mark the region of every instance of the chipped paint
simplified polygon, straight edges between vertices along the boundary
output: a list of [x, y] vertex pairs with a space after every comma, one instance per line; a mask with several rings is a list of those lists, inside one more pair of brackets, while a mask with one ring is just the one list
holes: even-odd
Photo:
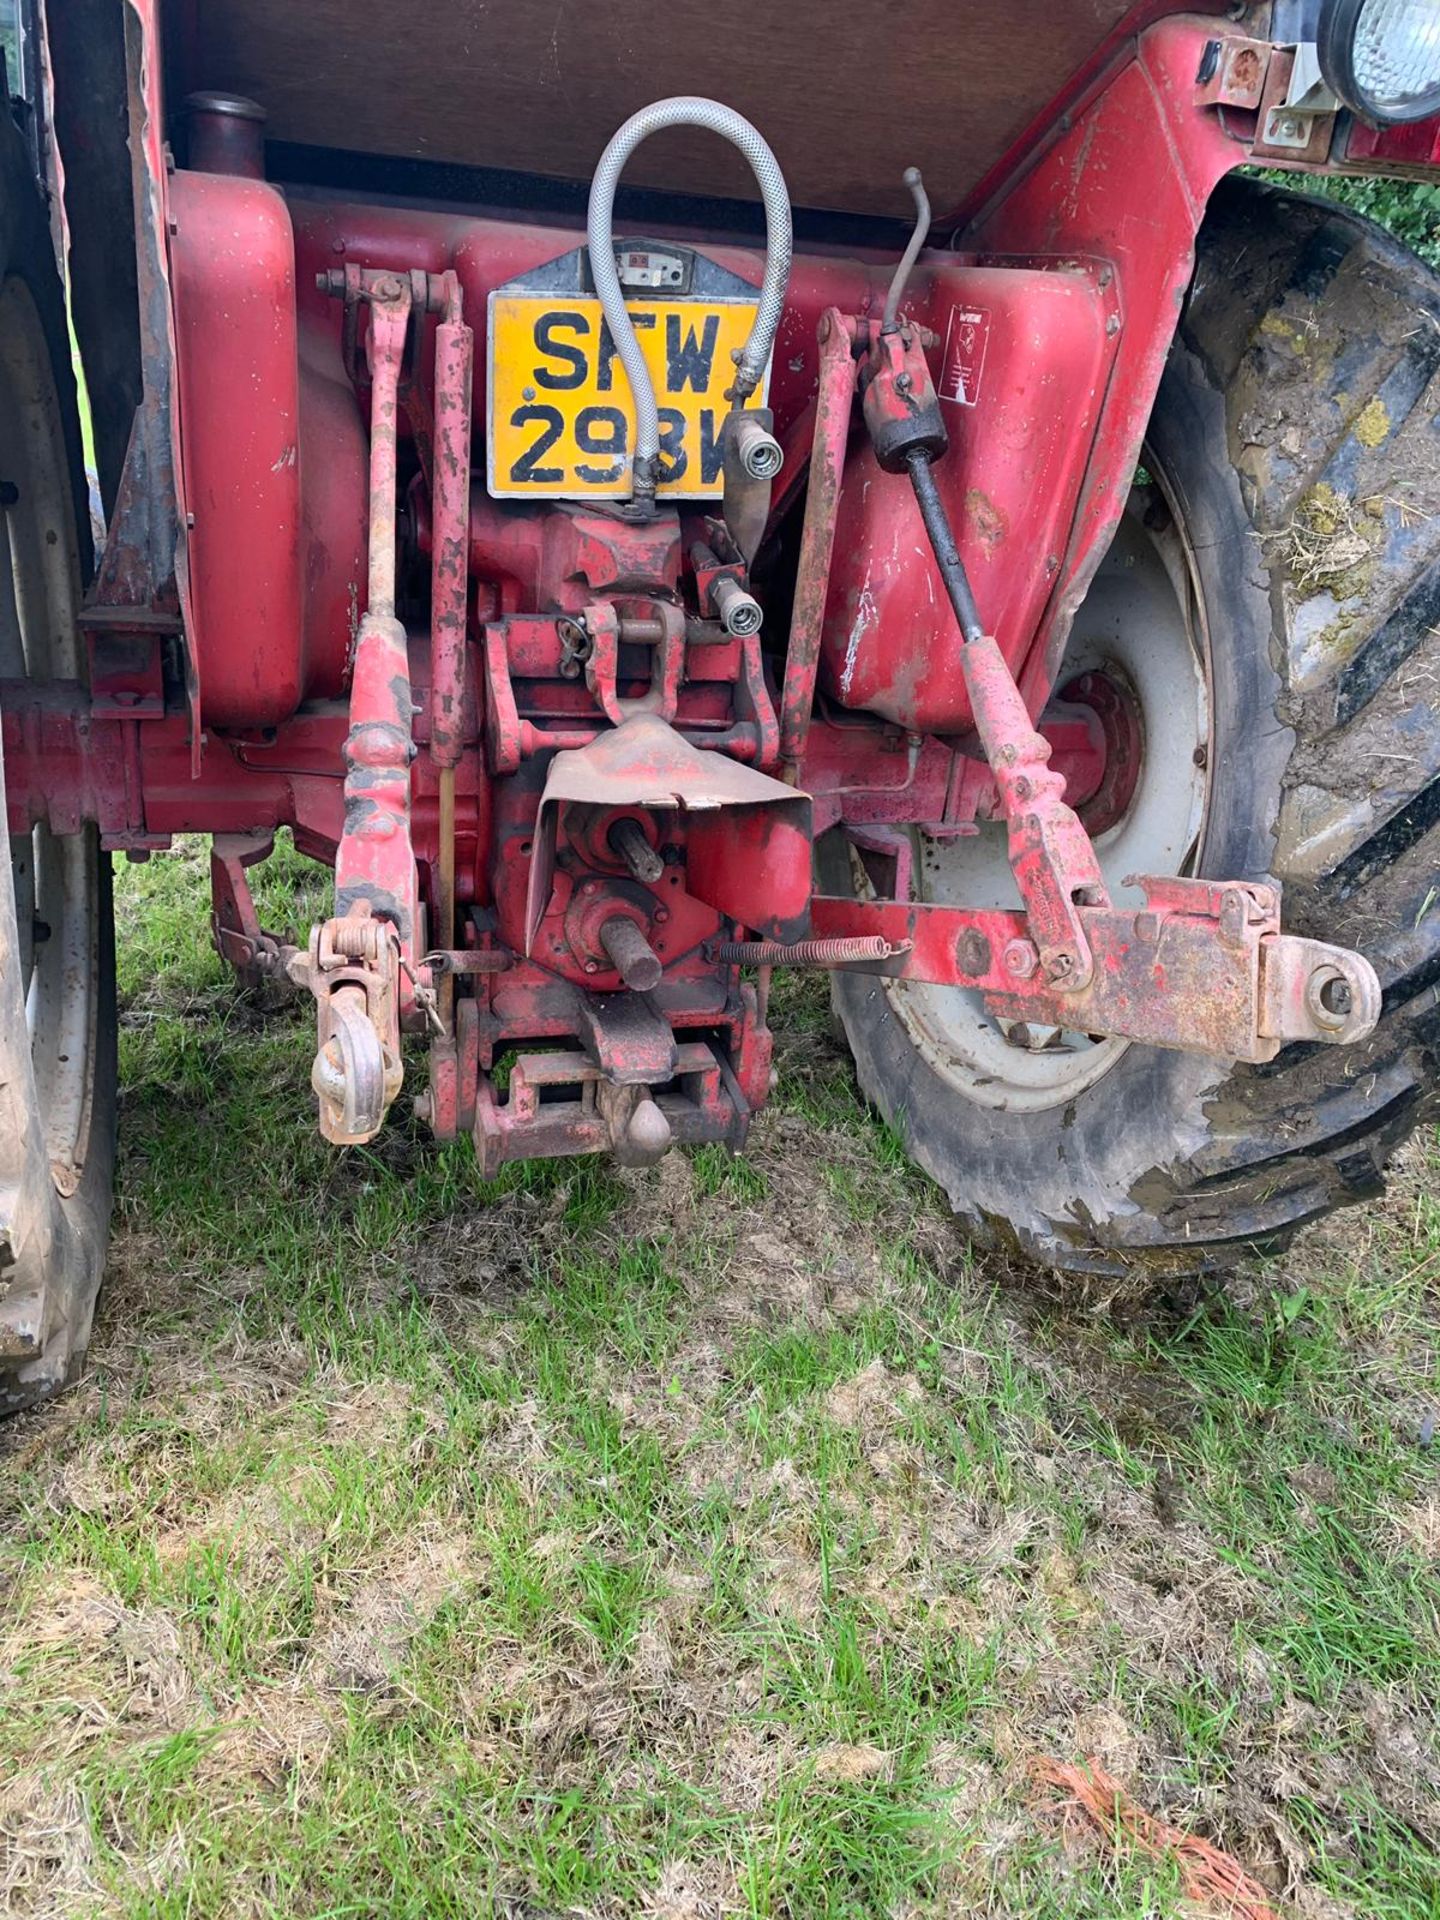
[[868, 570], [858, 598], [856, 616], [850, 632], [841, 680], [842, 693], [848, 697], [851, 690], [861, 645], [867, 633], [875, 627], [878, 621], [878, 609], [870, 587], [870, 576]]

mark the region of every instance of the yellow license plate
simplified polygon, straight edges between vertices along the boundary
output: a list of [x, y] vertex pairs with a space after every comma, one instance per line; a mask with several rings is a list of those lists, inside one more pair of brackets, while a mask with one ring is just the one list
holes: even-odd
[[[488, 358], [489, 493], [494, 497], [629, 496], [636, 418], [629, 385], [595, 297], [495, 292], [489, 300]], [[657, 491], [673, 499], [709, 499], [721, 495], [720, 431], [735, 370], [734, 351], [746, 343], [756, 311], [754, 302], [644, 300], [627, 306], [655, 385], [663, 467], [669, 472]]]

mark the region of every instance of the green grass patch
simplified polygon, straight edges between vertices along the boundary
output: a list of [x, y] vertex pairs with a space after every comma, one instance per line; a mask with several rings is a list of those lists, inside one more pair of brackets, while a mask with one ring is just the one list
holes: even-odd
[[[1440, 1686], [1435, 1453], [1421, 1442], [1440, 1313], [1433, 1140], [1359, 1239], [1338, 1228], [1177, 1322], [1070, 1308], [959, 1244], [934, 1193], [860, 1102], [815, 982], [776, 980], [782, 1098], [741, 1161], [707, 1147], [640, 1176], [593, 1161], [520, 1166], [482, 1182], [466, 1147], [435, 1149], [399, 1113], [372, 1149], [337, 1156], [313, 1132], [308, 1008], [238, 994], [207, 947], [204, 852], [190, 846], [121, 872], [123, 1151], [115, 1255], [89, 1374], [69, 1396], [4, 1435], [0, 1712], [11, 1767], [0, 1809], [17, 1909], [156, 1915], [630, 1914], [1179, 1916], [1186, 1908], [1173, 1864], [1073, 1838], [1032, 1778], [1034, 1757], [1099, 1758], [1154, 1812], [1368, 1914], [1435, 1915], [1432, 1744]], [[302, 927], [323, 907], [325, 877], [284, 843], [257, 877], [267, 924]]]

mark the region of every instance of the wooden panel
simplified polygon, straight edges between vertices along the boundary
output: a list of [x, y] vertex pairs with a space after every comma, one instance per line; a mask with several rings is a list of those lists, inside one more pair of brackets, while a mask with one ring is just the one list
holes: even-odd
[[[609, 135], [633, 110], [672, 93], [712, 94], [750, 117], [775, 147], [796, 205], [904, 216], [903, 167], [921, 165], [937, 211], [956, 205], [1131, 9], [1130, 0], [917, 0], [891, 6], [812, 0], [465, 0], [206, 0], [200, 7], [176, 6], [195, 37], [183, 55], [186, 87], [222, 88], [254, 96], [268, 109], [273, 139], [587, 180]], [[627, 170], [626, 183], [754, 198], [745, 163], [715, 137], [673, 130], [644, 144]]]

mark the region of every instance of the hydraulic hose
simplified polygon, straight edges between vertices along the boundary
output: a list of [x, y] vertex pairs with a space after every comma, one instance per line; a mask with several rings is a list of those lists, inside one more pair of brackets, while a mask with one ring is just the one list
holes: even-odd
[[916, 261], [928, 235], [931, 223], [931, 209], [919, 168], [908, 167], [903, 177], [912, 194], [916, 209], [916, 221], [909, 241], [892, 278], [885, 305], [882, 323], [882, 332], [893, 333], [898, 323], [899, 305]]
[[630, 155], [647, 136], [674, 125], [695, 125], [719, 134], [738, 148], [749, 162], [761, 192], [766, 217], [767, 253], [756, 318], [740, 358], [730, 398], [737, 408], [760, 386], [781, 318], [792, 256], [792, 227], [789, 197], [781, 170], [767, 142], [747, 120], [722, 104], [702, 97], [678, 96], [657, 102], [631, 116], [612, 137], [596, 167], [588, 203], [587, 238], [593, 282], [635, 400], [637, 420], [632, 493], [638, 506], [652, 501], [659, 476], [659, 419], [653, 383], [625, 305], [613, 249], [613, 212], [616, 187]]

